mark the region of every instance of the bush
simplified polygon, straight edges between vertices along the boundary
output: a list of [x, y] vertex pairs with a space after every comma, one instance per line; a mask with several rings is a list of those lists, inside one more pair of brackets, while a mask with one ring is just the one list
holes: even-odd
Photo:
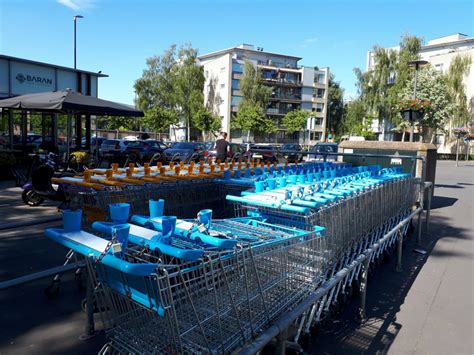
[[12, 153], [0, 152], [0, 167], [10, 167], [14, 165], [15, 165], [16, 161], [15, 157]]
[[88, 152], [77, 151], [70, 154], [71, 163], [72, 162], [73, 162], [77, 164], [88, 165], [90, 161], [90, 156]]

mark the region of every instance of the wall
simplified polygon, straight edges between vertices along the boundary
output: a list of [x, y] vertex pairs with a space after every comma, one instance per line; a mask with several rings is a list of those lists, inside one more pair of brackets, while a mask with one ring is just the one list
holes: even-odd
[[[77, 71], [60, 68], [50, 65], [43, 65], [14, 59], [0, 58], [0, 97], [5, 97], [50, 91], [63, 90], [68, 88], [74, 90], [78, 90]], [[98, 83], [97, 76], [91, 74], [91, 95], [97, 97], [98, 91]], [[87, 73], [81, 73], [82, 93], [86, 94], [87, 86]]]
[[[201, 64], [204, 68], [205, 79], [204, 90], [204, 102], [213, 106], [215, 113], [222, 117], [221, 130], [230, 133], [230, 111], [231, 89], [231, 56], [229, 53], [218, 57], [202, 61]], [[209, 99], [213, 94], [213, 89], [216, 100], [211, 104]]]

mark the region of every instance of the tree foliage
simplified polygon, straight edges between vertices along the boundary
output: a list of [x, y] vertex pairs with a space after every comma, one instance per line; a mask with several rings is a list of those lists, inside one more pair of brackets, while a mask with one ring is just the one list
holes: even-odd
[[311, 116], [311, 112], [302, 110], [294, 110], [290, 111], [284, 116], [282, 121], [287, 130], [290, 134], [304, 130], [307, 122], [307, 118]]
[[101, 116], [98, 121], [99, 127], [104, 129], [115, 130], [130, 130], [134, 129], [137, 124], [137, 119], [132, 117], [114, 116]]
[[276, 126], [274, 122], [266, 116], [262, 108], [257, 105], [249, 103], [239, 103], [237, 115], [234, 118], [233, 127], [242, 129], [243, 130], [251, 131], [258, 134], [271, 133], [276, 132]]
[[395, 124], [400, 124], [401, 118], [397, 109], [396, 111], [396, 105], [406, 85], [407, 81], [412, 79], [414, 71], [409, 62], [418, 58], [418, 54], [421, 47], [421, 38], [405, 35], [400, 42], [400, 50], [385, 49], [375, 45], [373, 49], [374, 55], [374, 66], [370, 71], [364, 72], [357, 68], [354, 69], [357, 79], [357, 86], [360, 100], [364, 103], [368, 115], [381, 120], [386, 119]]
[[233, 118], [231, 123], [233, 128], [238, 128], [244, 130], [251, 131], [258, 134], [271, 133], [276, 132], [276, 124], [266, 115], [265, 111], [272, 91], [271, 87], [265, 86], [259, 69], [254, 67], [252, 63], [248, 61], [244, 65], [244, 72], [243, 76], [240, 80], [240, 90], [242, 94], [242, 98], [238, 105], [237, 113]]
[[137, 94], [137, 106], [146, 113], [144, 121], [149, 128], [163, 130], [173, 124], [184, 122], [188, 129], [194, 124], [196, 128], [207, 126], [200, 118], [204, 117], [201, 113], [206, 110], [204, 103], [203, 91], [205, 79], [202, 66], [197, 64], [198, 51], [189, 44], [182, 45], [179, 49], [173, 44], [160, 56], [154, 56], [147, 59], [147, 67], [143, 72], [141, 78], [137, 79], [134, 86]]
[[264, 84], [261, 73], [260, 69], [256, 68], [250, 61], [246, 61], [244, 65], [244, 72], [243, 76], [240, 80], [240, 90], [242, 94], [242, 102], [247, 105], [249, 104], [258, 106], [264, 109], [266, 108], [270, 97], [272, 92], [272, 88]]
[[221, 118], [208, 110], [201, 108], [195, 112], [192, 118], [193, 125], [197, 128], [203, 132], [208, 132], [212, 133], [217, 132], [221, 129]]
[[151, 129], [155, 128], [164, 129], [169, 123], [169, 119], [173, 118], [171, 124], [177, 124], [179, 120], [179, 116], [176, 111], [177, 105], [176, 98], [174, 92], [174, 67], [176, 64], [176, 45], [172, 44], [161, 56], [156, 55], [147, 59], [146, 62], [147, 67], [143, 72], [141, 78], [137, 79], [134, 86], [137, 96], [136, 104], [145, 114], [145, 122]]
[[[451, 116], [454, 106], [449, 97], [449, 90], [446, 76], [441, 74], [431, 67], [427, 67], [419, 70], [417, 80], [417, 98], [426, 99], [431, 103], [432, 109], [425, 114], [423, 119], [419, 125], [433, 128], [434, 130], [443, 129]], [[413, 97], [414, 77], [406, 82], [405, 86], [402, 90], [400, 94], [399, 100], [405, 100]], [[424, 140], [429, 140], [427, 131], [423, 132]]]
[[192, 118], [198, 118], [203, 116], [196, 113], [205, 111], [203, 91], [205, 79], [204, 74], [203, 67], [197, 64], [198, 51], [187, 44], [179, 49], [177, 61], [174, 67], [175, 80], [174, 83], [174, 92], [178, 114], [184, 121], [188, 129], [187, 136], [189, 140], [189, 130], [193, 122], [201, 125], [200, 119], [194, 120]]
[[337, 135], [341, 135], [343, 128], [344, 104], [343, 96], [344, 94], [344, 89], [341, 87], [339, 82], [335, 81], [335, 75], [331, 72], [329, 80], [329, 90], [328, 94], [329, 106], [328, 115], [329, 113], [328, 125], [329, 132], [333, 132]]
[[374, 139], [375, 135], [371, 132], [370, 128], [372, 124], [373, 117], [367, 116], [367, 109], [364, 102], [360, 99], [357, 99], [346, 104], [344, 108], [344, 118], [342, 130], [344, 133], [353, 136], [362, 136], [368, 139]]
[[465, 76], [469, 75], [472, 60], [470, 56], [457, 55], [451, 63], [446, 76], [450, 99], [451, 99], [453, 106], [453, 111], [449, 121], [451, 130], [454, 127], [467, 125], [470, 119], [470, 114], [468, 108], [466, 95], [463, 80]]

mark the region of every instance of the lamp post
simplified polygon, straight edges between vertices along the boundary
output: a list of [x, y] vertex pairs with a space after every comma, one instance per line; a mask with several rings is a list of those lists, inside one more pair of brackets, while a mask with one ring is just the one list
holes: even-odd
[[[408, 64], [415, 67], [414, 86], [413, 98], [416, 99], [417, 89], [417, 79], [418, 71], [421, 65], [424, 65], [428, 63], [427, 61], [423, 60], [413, 60], [415, 61], [410, 61]], [[414, 132], [414, 123], [412, 118], [410, 121], [410, 142], [413, 142]], [[411, 114], [410, 117], [412, 117]]]
[[76, 69], [76, 26], [77, 19], [84, 18], [82, 15], [76, 15], [73, 17], [74, 25], [74, 69]]

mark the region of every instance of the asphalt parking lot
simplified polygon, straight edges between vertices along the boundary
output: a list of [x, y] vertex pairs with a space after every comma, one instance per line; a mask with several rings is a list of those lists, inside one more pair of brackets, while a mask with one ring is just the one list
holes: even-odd
[[[367, 321], [361, 325], [354, 320], [358, 305], [356, 298], [343, 309], [335, 320], [325, 322], [307, 341], [309, 353], [337, 354], [373, 354], [380, 353], [403, 354], [473, 354], [473, 292], [474, 228], [473, 224], [474, 178], [474, 163], [462, 163], [458, 169], [452, 161], [439, 161], [429, 232], [424, 234], [421, 247], [416, 245], [414, 238], [407, 240], [403, 252], [403, 273], [395, 272], [395, 255], [371, 273], [368, 283], [367, 306]], [[85, 341], [79, 339], [85, 328], [85, 314], [79, 306], [86, 292], [79, 288], [73, 273], [63, 276], [58, 297], [51, 299], [45, 296], [44, 290], [50, 283], [50, 278], [0, 291], [0, 354], [42, 354], [63, 353], [74, 354], [97, 353], [105, 341], [104, 333], [99, 331], [97, 336]], [[4, 187], [0, 192], [1, 201], [0, 212], [3, 217], [0, 225], [30, 219], [37, 222], [27, 227], [0, 230], [0, 282], [58, 265], [63, 262], [66, 250], [43, 237], [43, 229], [59, 222], [40, 224], [41, 220], [56, 213], [54, 205], [36, 208], [21, 207], [19, 190], [12, 187]], [[427, 254], [420, 254], [414, 249], [423, 249]]]

